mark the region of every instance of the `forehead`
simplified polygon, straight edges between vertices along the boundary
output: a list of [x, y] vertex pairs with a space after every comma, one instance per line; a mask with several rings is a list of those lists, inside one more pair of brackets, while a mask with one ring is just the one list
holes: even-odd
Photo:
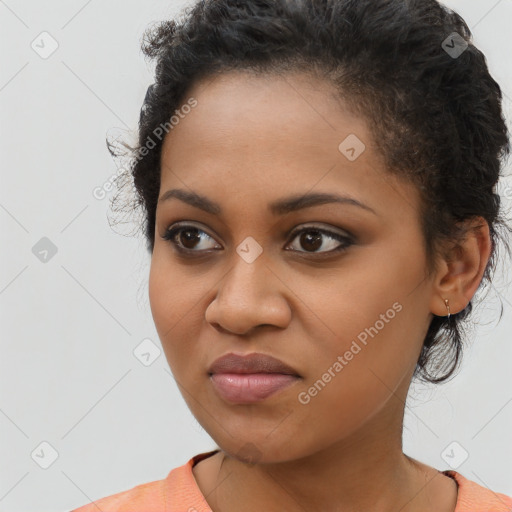
[[[306, 192], [314, 188], [350, 194], [386, 207], [384, 183], [393, 182], [392, 192], [402, 185], [388, 173], [365, 120], [351, 112], [330, 83], [303, 73], [288, 73], [284, 75], [259, 75], [240, 71], [227, 73], [198, 82], [189, 91], [185, 99], [194, 98], [198, 105], [184, 116], [165, 138], [162, 150], [161, 193], [175, 185], [186, 186], [204, 194], [208, 192], [223, 202], [229, 189], [229, 200], [236, 204], [244, 197], [250, 201], [263, 195], [267, 198]], [[406, 196], [412, 191], [408, 190], [398, 194], [410, 203]], [[347, 154], [342, 152], [351, 149], [351, 145], [357, 154]]]
[[187, 97], [194, 97], [198, 103], [197, 107], [180, 122], [180, 130], [173, 130], [172, 135], [166, 138], [164, 146], [186, 144], [188, 139], [200, 137], [205, 146], [217, 148], [221, 138], [225, 147], [230, 144], [247, 145], [258, 151], [258, 143], [264, 142], [268, 145], [275, 145], [279, 142], [287, 141], [282, 150], [298, 145], [326, 146], [330, 142], [334, 142], [348, 130], [369, 141], [370, 137], [364, 121], [350, 112], [330, 83], [307, 74], [298, 72], [279, 75], [275, 74], [264, 75], [245, 71], [232, 71], [197, 82], [188, 92]]

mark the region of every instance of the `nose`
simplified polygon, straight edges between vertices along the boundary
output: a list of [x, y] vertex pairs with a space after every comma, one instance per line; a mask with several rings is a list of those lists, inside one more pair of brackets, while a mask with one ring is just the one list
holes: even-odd
[[282, 277], [276, 275], [266, 264], [261, 257], [249, 264], [237, 255], [237, 260], [219, 284], [216, 296], [206, 309], [205, 315], [206, 321], [217, 329], [239, 335], [244, 335], [256, 327], [270, 325], [281, 328], [286, 328], [291, 319], [291, 310], [287, 298], [289, 291]]

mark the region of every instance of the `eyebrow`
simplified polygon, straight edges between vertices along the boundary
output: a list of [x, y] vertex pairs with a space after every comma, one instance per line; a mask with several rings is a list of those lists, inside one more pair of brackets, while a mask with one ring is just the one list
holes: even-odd
[[[273, 215], [283, 215], [306, 208], [331, 203], [337, 203], [356, 206], [378, 215], [374, 209], [352, 197], [348, 196], [341, 196], [336, 194], [319, 192], [292, 196], [269, 203], [268, 208]], [[197, 193], [180, 189], [171, 189], [162, 194], [158, 201], [160, 203], [170, 200], [174, 198], [179, 200], [208, 213], [217, 215], [222, 213], [222, 209], [220, 205], [206, 197]]]

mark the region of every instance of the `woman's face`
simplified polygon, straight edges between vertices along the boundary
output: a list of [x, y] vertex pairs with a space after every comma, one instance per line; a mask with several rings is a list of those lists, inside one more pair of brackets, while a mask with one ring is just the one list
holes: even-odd
[[[219, 446], [233, 456], [254, 451], [261, 462], [278, 462], [300, 458], [347, 442], [349, 436], [380, 435], [401, 424], [405, 396], [432, 315], [430, 306], [434, 292], [432, 282], [425, 278], [426, 261], [419, 214], [419, 197], [415, 188], [387, 174], [365, 121], [349, 113], [328, 84], [301, 74], [266, 77], [233, 72], [196, 85], [189, 93], [198, 103], [167, 135], [162, 150], [160, 199], [156, 213], [155, 243], [150, 272], [149, 290], [152, 313], [170, 368], [192, 413]], [[233, 402], [217, 393], [207, 370], [216, 358], [231, 352], [243, 355], [256, 352], [274, 356], [295, 369], [301, 378], [258, 403]], [[270, 205], [311, 194], [334, 194], [352, 201], [328, 202], [304, 201], [299, 209], [270, 209]], [[198, 207], [198, 200], [189, 202], [165, 193], [174, 189], [200, 196], [215, 206], [208, 212]], [[183, 230], [173, 235], [175, 244], [162, 237], [179, 222]]]

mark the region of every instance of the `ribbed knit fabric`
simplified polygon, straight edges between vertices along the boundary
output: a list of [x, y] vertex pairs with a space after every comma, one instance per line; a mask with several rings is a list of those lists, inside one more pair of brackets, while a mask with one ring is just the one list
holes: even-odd
[[[76, 509], [70, 512], [212, 512], [209, 506], [197, 484], [191, 468], [198, 462], [220, 451], [215, 450], [196, 455], [183, 465], [173, 469], [165, 479], [142, 484], [128, 490], [100, 499]], [[458, 485], [458, 494], [456, 507], [454, 512], [512, 512], [512, 498], [501, 493], [494, 492], [466, 478], [456, 471], [448, 470], [441, 472], [455, 480]]]

